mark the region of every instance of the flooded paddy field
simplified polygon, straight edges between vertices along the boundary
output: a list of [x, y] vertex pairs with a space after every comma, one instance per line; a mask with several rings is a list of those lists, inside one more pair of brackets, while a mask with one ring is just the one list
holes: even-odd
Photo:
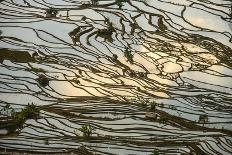
[[81, 0], [0, 0], [0, 146], [0, 152], [15, 154], [27, 153], [32, 154], [68, 154], [89, 155], [93, 154], [120, 155], [154, 155], [161, 154], [168, 155], [207, 154], [228, 155], [232, 154], [232, 9], [232, 3], [228, 0]]

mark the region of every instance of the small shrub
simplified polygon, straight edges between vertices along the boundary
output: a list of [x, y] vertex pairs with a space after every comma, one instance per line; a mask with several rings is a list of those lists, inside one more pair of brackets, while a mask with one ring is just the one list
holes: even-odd
[[124, 2], [128, 2], [130, 0], [117, 0], [115, 1], [116, 3], [119, 7], [120, 9], [122, 7]]
[[22, 114], [23, 112], [24, 114], [25, 115], [27, 119], [34, 119], [38, 118], [40, 111], [38, 107], [32, 103], [33, 104], [29, 104], [22, 110]]
[[99, 0], [91, 0], [92, 5], [96, 6], [97, 5], [98, 5]]
[[28, 119], [37, 119], [39, 116], [39, 112], [40, 112], [38, 107], [37, 107], [32, 103], [33, 104], [29, 104], [22, 109], [21, 111], [17, 112], [12, 108], [11, 108], [9, 104], [6, 105], [3, 109], [1, 113], [6, 112], [7, 114], [7, 119], [5, 120], [1, 120], [0, 123], [0, 128], [8, 130], [7, 135], [14, 133], [17, 133], [22, 129], [23, 125], [26, 121]]
[[4, 106], [2, 111], [1, 112], [2, 114], [6, 112], [6, 115], [9, 115], [9, 110], [11, 110], [10, 104], [8, 103], [7, 102], [5, 106]]
[[156, 110], [156, 108], [158, 104], [154, 101], [150, 103], [150, 109], [151, 111]]
[[138, 102], [139, 106], [143, 107], [144, 108], [148, 106], [149, 102], [149, 100], [141, 98], [138, 98]]
[[118, 57], [116, 54], [113, 54], [112, 59], [113, 61], [117, 61]]
[[208, 116], [204, 114], [203, 114], [199, 116], [199, 118], [198, 122], [201, 123], [206, 123], [210, 120], [208, 120]]
[[113, 32], [115, 32], [115, 27], [114, 27], [112, 22], [108, 22], [107, 26], [108, 24], [108, 29], [107, 27], [108, 31]]
[[75, 80], [74, 83], [78, 85], [80, 84], [80, 81], [79, 80]]
[[152, 153], [152, 155], [159, 155], [159, 150], [158, 149], [154, 149]]
[[139, 78], [146, 78], [147, 77], [147, 73], [145, 72], [138, 72], [137, 75]]
[[132, 51], [128, 50], [128, 48], [127, 48], [124, 53], [124, 56], [128, 59], [126, 60], [132, 64], [133, 64], [134, 60], [133, 62], [133, 57], [134, 57], [131, 52]]
[[12, 117], [11, 117], [13, 122], [15, 125], [19, 125], [23, 124], [26, 120], [26, 117], [23, 113], [19, 112], [14, 112], [13, 114], [12, 112]]
[[28, 119], [34, 119], [38, 118], [40, 110], [32, 103], [33, 104], [29, 104], [23, 109], [21, 110], [23, 111], [17, 112], [12, 112], [11, 117], [12, 121], [16, 124], [18, 125], [22, 124]]
[[161, 31], [163, 31], [167, 29], [167, 27], [165, 26], [163, 22], [164, 18], [162, 17], [161, 16], [158, 20], [158, 26]]
[[92, 4], [89, 2], [83, 2], [80, 6], [81, 9], [85, 9], [86, 8], [91, 7]]
[[58, 11], [53, 8], [50, 8], [46, 10], [46, 17], [56, 17], [58, 13]]
[[77, 129], [82, 132], [84, 137], [90, 137], [93, 133], [95, 129], [94, 127], [89, 124], [85, 124], [80, 127], [82, 128]]
[[110, 31], [107, 29], [100, 29], [99, 31], [98, 29], [97, 35], [102, 37], [105, 38], [112, 35], [112, 31]]
[[139, 104], [140, 106], [144, 108], [147, 107], [147, 103], [145, 101], [141, 101]]
[[6, 116], [8, 122], [9, 117], [11, 116], [14, 111], [15, 110], [11, 107], [9, 103], [6, 103], [6, 104], [3, 108], [1, 112], [1, 114], [7, 115]]
[[82, 84], [81, 83], [80, 80], [79, 80], [76, 78], [72, 79], [71, 82], [73, 82], [78, 85]]
[[41, 74], [40, 76], [39, 74], [39, 78], [37, 78], [38, 83], [43, 87], [47, 87], [45, 86], [49, 85], [49, 80], [45, 75]]

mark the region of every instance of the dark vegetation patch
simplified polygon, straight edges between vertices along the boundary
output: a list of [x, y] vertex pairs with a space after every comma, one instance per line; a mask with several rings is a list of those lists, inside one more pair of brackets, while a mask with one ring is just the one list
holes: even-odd
[[16, 51], [5, 48], [1, 48], [0, 51], [0, 63], [3, 63], [4, 60], [9, 60], [13, 62], [22, 63], [26, 63], [35, 61], [33, 57], [28, 53], [30, 52], [24, 51]]

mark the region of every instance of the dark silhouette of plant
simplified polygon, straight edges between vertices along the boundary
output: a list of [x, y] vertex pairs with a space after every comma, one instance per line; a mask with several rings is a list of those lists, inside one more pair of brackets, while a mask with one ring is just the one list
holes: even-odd
[[75, 29], [68, 33], [72, 40], [74, 44], [75, 46], [76, 44], [79, 40], [79, 34], [81, 31], [81, 27], [79, 27], [75, 28]]
[[207, 123], [208, 121], [208, 116], [204, 114], [203, 114], [199, 116], [199, 118], [198, 122], [201, 123]]
[[82, 2], [82, 4], [80, 6], [81, 9], [85, 9], [86, 8], [91, 7], [92, 3], [91, 5], [91, 2], [87, 1], [86, 1]]
[[109, 22], [107, 22], [107, 29], [104, 29], [98, 30], [98, 34], [101, 35], [107, 35], [105, 36], [109, 35], [112, 35], [113, 33], [114, 31], [115, 33], [115, 27], [114, 29], [113, 23]]
[[163, 21], [164, 19], [165, 18], [161, 17], [158, 19], [158, 23], [157, 23], [160, 30], [163, 31], [167, 29], [168, 28], [164, 25]]
[[144, 108], [148, 106], [149, 102], [149, 100], [139, 97], [138, 98], [138, 104], [139, 106]]
[[158, 104], [155, 102], [151, 102], [150, 105], [150, 110], [152, 111], [156, 110], [156, 108]]
[[113, 32], [115, 32], [115, 29], [112, 22], [108, 22], [107, 24], [108, 28], [107, 27], [108, 31]]
[[96, 6], [97, 5], [98, 5], [99, 0], [91, 0], [92, 5]]
[[17, 133], [22, 129], [24, 123], [29, 119], [35, 119], [39, 118], [40, 111], [38, 107], [32, 103], [33, 104], [29, 104], [22, 109], [23, 110], [16, 112], [13, 108], [12, 109], [8, 103], [5, 107], [4, 107], [2, 111], [6, 111], [7, 117], [7, 119], [5, 120], [1, 120], [0, 123], [0, 129], [6, 129], [7, 131], [7, 136], [8, 134]]
[[138, 72], [137, 75], [138, 77], [143, 78], [147, 77], [147, 73], [143, 72]]
[[47, 87], [45, 86], [49, 85], [49, 80], [45, 75], [41, 74], [40, 76], [39, 74], [39, 78], [37, 78], [38, 83], [43, 87]]
[[40, 60], [41, 58], [37, 52], [33, 52], [32, 57], [34, 60]]
[[116, 54], [113, 54], [112, 60], [115, 61], [117, 61], [118, 57]]
[[50, 8], [46, 10], [46, 17], [50, 18], [51, 17], [56, 17], [58, 13], [58, 11], [53, 8]]
[[124, 55], [127, 59], [127, 61], [131, 63], [132, 65], [134, 61], [133, 58], [134, 57], [131, 52], [127, 47], [124, 53]]
[[79, 80], [76, 78], [72, 79], [71, 82], [73, 82], [78, 85], [81, 84]]
[[0, 58], [3, 60], [9, 60], [13, 62], [26, 63], [30, 62], [34, 62], [34, 58], [32, 58], [32, 57], [28, 51], [14, 50], [9, 49], [5, 48], [0, 48]]
[[3, 108], [1, 112], [1, 114], [7, 115], [6, 116], [7, 120], [7, 122], [9, 118], [14, 111], [15, 110], [11, 107], [9, 103], [6, 103], [6, 104]]
[[115, 32], [115, 27], [114, 29], [113, 23], [109, 22], [107, 22], [107, 29], [101, 29], [97, 31], [97, 36], [99, 36], [103, 38], [109, 40], [107, 41], [112, 42], [113, 41], [112, 36], [113, 32]]
[[84, 137], [90, 137], [93, 133], [95, 129], [94, 127], [89, 124], [85, 124], [80, 127], [82, 128], [77, 129], [82, 132]]
[[159, 150], [158, 149], [154, 149], [152, 153], [152, 155], [159, 155]]
[[128, 2], [130, 0], [117, 0], [115, 1], [116, 3], [119, 7], [121, 10], [121, 6], [122, 7], [124, 2]]
[[10, 107], [11, 108], [9, 103], [8, 103], [3, 107], [3, 111], [1, 112], [5, 112], [6, 111], [7, 116], [9, 112]]
[[17, 112], [12, 112], [11, 117], [12, 121], [17, 125], [21, 125], [22, 124], [28, 119], [37, 119], [39, 116], [40, 111], [38, 107], [37, 109], [37, 106], [32, 103], [33, 104], [29, 104], [23, 109], [21, 110], [23, 111]]

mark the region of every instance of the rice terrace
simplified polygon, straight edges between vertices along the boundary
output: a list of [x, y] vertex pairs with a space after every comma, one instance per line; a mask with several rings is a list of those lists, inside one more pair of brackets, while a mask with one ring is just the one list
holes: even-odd
[[81, 155], [232, 155], [232, 0], [226, 0], [0, 0], [0, 155], [24, 154]]

